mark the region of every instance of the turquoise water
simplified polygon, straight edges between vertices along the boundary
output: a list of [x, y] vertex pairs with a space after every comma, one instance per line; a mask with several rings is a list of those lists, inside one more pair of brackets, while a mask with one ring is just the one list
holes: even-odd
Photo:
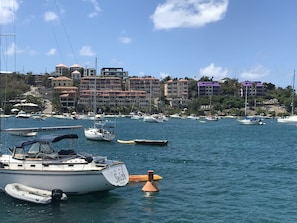
[[[38, 205], [16, 200], [9, 197], [4, 193], [0, 193], [0, 222], [133, 222], [297, 222], [297, 160], [297, 126], [280, 124], [273, 120], [265, 120], [266, 125], [260, 126], [247, 126], [239, 125], [235, 119], [223, 119], [219, 121], [202, 123], [195, 120], [180, 120], [172, 119], [164, 123], [146, 123], [121, 117], [116, 122], [117, 139], [122, 139], [126, 140], [138, 138], [157, 139], [169, 139], [168, 146], [123, 145], [115, 142], [109, 143], [87, 141], [83, 136], [83, 129], [77, 129], [72, 132], [80, 135], [78, 150], [125, 161], [130, 174], [145, 174], [151, 169], [164, 178], [156, 184], [161, 191], [153, 194], [147, 194], [141, 191], [144, 183], [131, 183], [126, 187], [117, 189], [105, 194], [100, 193], [69, 197], [68, 201], [55, 205]], [[91, 125], [91, 121], [48, 119], [44, 121], [26, 120], [17, 120], [13, 118], [3, 120], [2, 126], [8, 127], [50, 126], [61, 125], [77, 125], [81, 124], [86, 127]], [[22, 140], [22, 138], [2, 133], [1, 140], [4, 147], [13, 145], [16, 140]]]

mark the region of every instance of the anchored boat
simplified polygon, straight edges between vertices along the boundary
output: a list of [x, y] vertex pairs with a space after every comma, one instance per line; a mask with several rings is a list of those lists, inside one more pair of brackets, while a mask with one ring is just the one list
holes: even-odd
[[[93, 156], [89, 154], [76, 152], [72, 147], [65, 146], [65, 141], [69, 140], [73, 141], [79, 137], [75, 134], [67, 134], [65, 135], [44, 135], [38, 138], [19, 142], [15, 147], [10, 149], [11, 154], [0, 154], [0, 189], [4, 190], [7, 184], [18, 183], [31, 187], [49, 190], [59, 189], [68, 194], [80, 194], [99, 191], [106, 191], [125, 186], [129, 180], [129, 175], [126, 166], [122, 161], [110, 160], [102, 156]], [[61, 141], [61, 149], [57, 150], [53, 145]]]

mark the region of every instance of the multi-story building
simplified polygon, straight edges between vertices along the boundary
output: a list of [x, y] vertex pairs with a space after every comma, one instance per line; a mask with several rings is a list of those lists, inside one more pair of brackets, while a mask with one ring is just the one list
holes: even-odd
[[99, 90], [122, 90], [122, 82], [121, 78], [115, 77], [98, 77], [92, 76], [94, 77], [85, 77], [81, 78], [80, 87], [81, 90], [93, 90], [95, 87], [95, 78], [96, 80], [96, 89]]
[[68, 111], [68, 108], [74, 108], [77, 100], [77, 96], [78, 88], [73, 86], [73, 80], [70, 78], [63, 76], [58, 76], [60, 77], [53, 78], [51, 79], [52, 83], [53, 91], [54, 95], [59, 98], [60, 103], [63, 111]]
[[123, 68], [104, 68], [106, 67], [102, 68], [100, 72], [100, 76], [107, 77], [113, 77], [126, 78], [128, 77], [128, 73], [126, 70], [125, 72]]
[[168, 80], [164, 85], [164, 96], [168, 97], [169, 98], [177, 98], [188, 99], [188, 95], [189, 81], [184, 79], [180, 79], [178, 80]]
[[92, 68], [85, 68], [83, 72], [83, 77], [91, 77], [96, 76], [96, 69]]
[[146, 92], [142, 91], [135, 91], [109, 90], [102, 90], [98, 92], [98, 96], [99, 96], [97, 101], [101, 106], [106, 105], [112, 107], [122, 107], [120, 106], [127, 107], [136, 107], [140, 109], [145, 109], [148, 107], [149, 103], [146, 96]]
[[74, 65], [71, 65], [69, 69], [70, 73], [75, 72], [73, 71], [77, 71], [81, 73], [83, 69], [81, 65], [77, 64], [72, 64]]
[[69, 109], [70, 108], [74, 109], [77, 101], [78, 89], [77, 87], [71, 86], [58, 86], [53, 88], [54, 92], [54, 94], [58, 96], [62, 109], [66, 113]]
[[198, 90], [198, 96], [205, 96], [216, 95], [220, 95], [221, 91], [221, 86], [219, 82], [215, 81], [199, 81], [197, 82]]
[[70, 78], [63, 76], [58, 76], [60, 77], [53, 78], [51, 79], [52, 83], [51, 82], [52, 86], [53, 87], [62, 87], [73, 86], [73, 80]]
[[[95, 84], [96, 84], [96, 106], [99, 107], [105, 106], [114, 107], [121, 107], [119, 106], [131, 107], [135, 106], [135, 107], [144, 109], [148, 107], [147, 91], [133, 90], [124, 91], [122, 88], [122, 79], [117, 77], [82, 77], [80, 85], [80, 93], [79, 104], [81, 104], [91, 108], [93, 104]], [[96, 83], [94, 82], [96, 78]]]
[[173, 80], [168, 80], [164, 85], [164, 95], [169, 103], [171, 107], [175, 107], [186, 106], [188, 101], [188, 95], [189, 81], [184, 79], [177, 79]]
[[257, 81], [256, 82], [244, 81], [246, 82], [241, 82], [241, 88], [239, 90], [239, 94], [241, 97], [245, 97], [246, 92], [247, 94], [247, 96], [265, 96], [265, 87], [261, 82]]
[[161, 95], [160, 87], [160, 83], [159, 79], [150, 77], [136, 78], [132, 77], [134, 78], [128, 78], [126, 81], [126, 86], [128, 90], [143, 91], [147, 92], [147, 97], [153, 99], [159, 99]]
[[80, 80], [81, 78], [81, 73], [78, 71], [76, 70], [72, 72], [71, 75], [72, 80]]
[[69, 69], [66, 65], [62, 64], [58, 64], [57, 66], [56, 64], [54, 75], [57, 76], [67, 76], [69, 73]]

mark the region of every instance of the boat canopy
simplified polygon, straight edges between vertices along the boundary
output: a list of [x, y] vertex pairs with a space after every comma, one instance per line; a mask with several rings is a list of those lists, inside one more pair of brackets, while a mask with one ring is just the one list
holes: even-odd
[[43, 135], [33, 140], [23, 141], [20, 142], [16, 144], [16, 148], [20, 148], [31, 145], [35, 143], [47, 144], [57, 142], [64, 139], [77, 139], [78, 137], [78, 135], [76, 134], [66, 134], [64, 135]]

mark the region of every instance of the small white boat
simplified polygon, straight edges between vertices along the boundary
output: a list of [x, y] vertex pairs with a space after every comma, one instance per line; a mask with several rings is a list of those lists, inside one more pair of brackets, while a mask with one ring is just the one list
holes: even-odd
[[12, 131], [14, 132], [9, 132], [13, 135], [27, 137], [33, 137], [37, 135], [39, 133], [32, 131]]
[[218, 121], [219, 119], [219, 117], [217, 116], [206, 116], [205, 119], [209, 121]]
[[11, 184], [7, 184], [5, 187], [5, 192], [12, 197], [18, 199], [30, 202], [41, 204], [48, 204], [54, 201], [62, 201], [67, 200], [67, 195], [60, 190], [58, 189], [52, 190], [52, 191], [35, 188], [27, 186], [22, 184], [17, 183], [13, 183]]
[[255, 117], [251, 118], [249, 118], [245, 117], [244, 119], [240, 119], [238, 120], [240, 124], [247, 125], [264, 125], [264, 122], [260, 119]]
[[26, 113], [22, 110], [14, 117], [18, 118], [22, 118], [26, 119], [31, 117], [31, 114]]

